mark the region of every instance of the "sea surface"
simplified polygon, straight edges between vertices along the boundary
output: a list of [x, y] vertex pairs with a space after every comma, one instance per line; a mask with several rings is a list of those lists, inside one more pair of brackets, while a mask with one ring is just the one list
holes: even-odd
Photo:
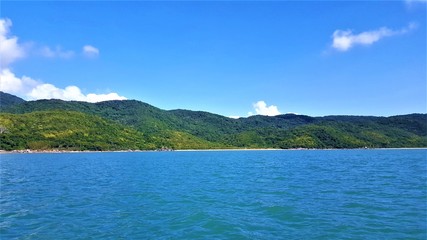
[[0, 239], [7, 239], [427, 239], [427, 149], [415, 150], [332, 150], [272, 151], [211, 151], [175, 152], [24, 154], [0, 154]]

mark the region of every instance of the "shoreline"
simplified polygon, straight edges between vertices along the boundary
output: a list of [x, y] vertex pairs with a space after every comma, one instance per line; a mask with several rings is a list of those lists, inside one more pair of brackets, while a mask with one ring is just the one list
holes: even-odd
[[0, 154], [31, 154], [54, 153], [108, 153], [122, 153], [145, 152], [214, 152], [237, 151], [317, 151], [346, 150], [427, 150], [427, 147], [419, 147], [417, 148], [348, 148], [344, 149], [334, 148], [325, 149], [307, 148], [278, 149], [276, 148], [244, 148], [222, 149], [188, 149], [166, 150], [110, 150], [104, 151], [86, 150], [82, 151], [78, 150], [32, 150], [28, 149], [22, 150], [11, 150], [13, 151], [0, 150]]

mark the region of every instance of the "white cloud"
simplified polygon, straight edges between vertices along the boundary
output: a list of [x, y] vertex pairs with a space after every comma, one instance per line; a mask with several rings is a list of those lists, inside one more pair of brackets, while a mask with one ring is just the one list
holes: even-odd
[[20, 78], [16, 77], [15, 74], [8, 69], [6, 68], [7, 69], [2, 69], [0, 73], [0, 91], [7, 92], [12, 94], [23, 95], [31, 90], [31, 89], [40, 84], [41, 83], [29, 77], [25, 76], [24, 76]]
[[228, 116], [228, 118], [237, 119], [241, 118], [239, 117], [241, 116]]
[[49, 58], [59, 58], [68, 59], [74, 57], [75, 53], [73, 51], [69, 50], [62, 50], [62, 48], [58, 46], [56, 48], [52, 49], [50, 47], [46, 46], [40, 48], [39, 53], [41, 56]]
[[91, 93], [86, 95], [82, 93], [80, 89], [76, 86], [68, 86], [63, 89], [58, 88], [51, 84], [40, 84], [31, 90], [27, 95], [29, 98], [34, 100], [39, 99], [55, 99], [70, 100], [90, 102], [96, 102], [112, 100], [126, 100], [126, 98], [115, 93], [103, 94], [97, 94]]
[[120, 96], [116, 93], [109, 93], [107, 94], [90, 94], [86, 95], [86, 101], [91, 102], [98, 102], [112, 100], [126, 100], [127, 98]]
[[[53, 47], [45, 46], [37, 46], [37, 44], [18, 44], [18, 37], [14, 36], [10, 36], [10, 29], [12, 25], [12, 21], [7, 18], [0, 18], [0, 63], [1, 68], [8, 68], [9, 65], [17, 60], [25, 57], [28, 55], [35, 55], [44, 57], [49, 58], [55, 58], [68, 59], [72, 58], [76, 55], [75, 51], [69, 50], [65, 50], [60, 46]], [[86, 45], [82, 47], [83, 55], [86, 57], [97, 57], [99, 54], [99, 49], [90, 45]]]
[[[55, 85], [38, 81], [26, 76], [18, 77], [13, 73], [9, 67], [9, 65], [18, 59], [25, 57], [26, 54], [24, 48], [18, 44], [18, 38], [14, 36], [10, 37], [8, 35], [12, 22], [8, 19], [0, 19], [0, 59], [1, 63], [0, 76], [0, 91], [14, 94], [29, 100], [46, 99], [53, 99], [71, 100], [93, 102], [97, 102], [111, 100], [125, 100], [126, 98], [115, 93], [99, 94], [90, 93], [86, 95], [76, 86], [68, 86], [63, 89], [56, 87]], [[53, 49], [47, 46], [35, 50], [39, 55], [50, 58], [72, 58], [75, 54], [73, 51], [63, 50], [60, 46]], [[91, 46], [88, 45], [83, 48], [84, 51], [95, 55], [99, 54], [99, 50]]]
[[12, 22], [11, 20], [6, 18], [7, 19], [0, 19], [0, 57], [1, 55], [0, 61], [0, 65], [1, 69], [6, 68], [6, 67], [17, 59], [25, 57], [25, 52], [23, 48], [23, 47], [18, 44], [18, 38], [15, 36], [7, 36], [9, 35], [10, 27], [12, 26]]
[[76, 86], [68, 86], [63, 89], [61, 89], [51, 84], [39, 84], [26, 94], [31, 100], [44, 99], [60, 99], [70, 101], [70, 100], [90, 102], [95, 103], [93, 102], [98, 102], [112, 100], [125, 100], [128, 99], [115, 93], [101, 94], [97, 94], [91, 93], [86, 95], [82, 93], [80, 89]]
[[[258, 101], [257, 103], [253, 104], [253, 107], [257, 115], [275, 116], [281, 114], [278, 109], [277, 106], [273, 105], [267, 106], [267, 104], [263, 101]], [[253, 115], [255, 115], [251, 112], [248, 113], [249, 116]]]
[[378, 41], [383, 38], [407, 33], [412, 30], [416, 28], [416, 24], [412, 23], [406, 27], [402, 29], [398, 30], [392, 30], [388, 28], [384, 27], [377, 30], [363, 32], [358, 34], [353, 34], [352, 30], [335, 30], [332, 36], [333, 40], [332, 47], [340, 51], [346, 51], [356, 45], [370, 45]]
[[19, 78], [12, 72], [8, 69], [2, 69], [0, 75], [0, 91], [1, 91], [17, 95], [30, 100], [47, 99], [54, 99], [71, 100], [91, 102], [97, 102], [111, 100], [125, 100], [126, 98], [115, 93], [102, 94], [98, 94], [90, 93], [86, 95], [82, 93], [80, 89], [76, 86], [69, 86], [63, 89], [57, 87], [52, 84], [44, 83], [38, 81], [26, 76]]
[[93, 46], [89, 45], [85, 45], [83, 48], [83, 52], [84, 56], [92, 58], [93, 57], [97, 57], [99, 54], [99, 49]]
[[82, 92], [77, 87], [73, 86], [66, 87], [65, 89], [60, 89], [51, 84], [40, 84], [34, 88], [27, 94], [30, 98], [31, 99], [53, 99], [74, 100], [80, 100], [83, 96]]

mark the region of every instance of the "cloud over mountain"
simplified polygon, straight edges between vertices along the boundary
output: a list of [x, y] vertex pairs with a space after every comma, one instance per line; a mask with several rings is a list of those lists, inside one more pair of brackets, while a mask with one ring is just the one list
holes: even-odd
[[[32, 100], [57, 98], [55, 99], [95, 102], [110, 100], [122, 100], [126, 99], [125, 97], [113, 92], [114, 93], [94, 94], [96, 93], [83, 94], [79, 87], [72, 85], [63, 88], [59, 88], [52, 84], [33, 79], [27, 76], [20, 77], [15, 75], [10, 67], [11, 64], [29, 55], [24, 46], [18, 42], [18, 37], [10, 35], [10, 30], [12, 23], [11, 19], [4, 18], [0, 20], [0, 70], [0, 91], [2, 91], [20, 96]], [[34, 51], [40, 56], [51, 58], [59, 58], [68, 59], [75, 56], [74, 51], [68, 50], [64, 50], [60, 47], [53, 48], [45, 46]], [[83, 47], [83, 54], [87, 57], [95, 57], [99, 55], [99, 50], [91, 45], [87, 45]]]
[[[274, 116], [282, 114], [279, 111], [277, 106], [273, 105], [267, 106], [266, 102], [262, 101], [259, 101], [255, 103], [254, 102], [253, 107], [257, 115], [258, 115]], [[251, 112], [249, 112], [248, 115], [255, 115]]]

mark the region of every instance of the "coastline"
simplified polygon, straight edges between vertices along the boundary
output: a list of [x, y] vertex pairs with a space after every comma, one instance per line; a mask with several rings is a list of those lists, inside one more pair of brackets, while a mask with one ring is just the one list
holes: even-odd
[[38, 154], [49, 153], [53, 154], [68, 153], [121, 153], [144, 152], [215, 152], [238, 151], [320, 151], [347, 150], [427, 150], [427, 147], [419, 147], [417, 148], [347, 148], [343, 149], [337, 148], [322, 149], [312, 148], [296, 148], [288, 149], [266, 148], [244, 148], [222, 149], [188, 149], [166, 150], [108, 150], [104, 151], [86, 150], [82, 151], [76, 150], [32, 150], [28, 149], [22, 150], [14, 150], [10, 151], [0, 150], [0, 154]]

